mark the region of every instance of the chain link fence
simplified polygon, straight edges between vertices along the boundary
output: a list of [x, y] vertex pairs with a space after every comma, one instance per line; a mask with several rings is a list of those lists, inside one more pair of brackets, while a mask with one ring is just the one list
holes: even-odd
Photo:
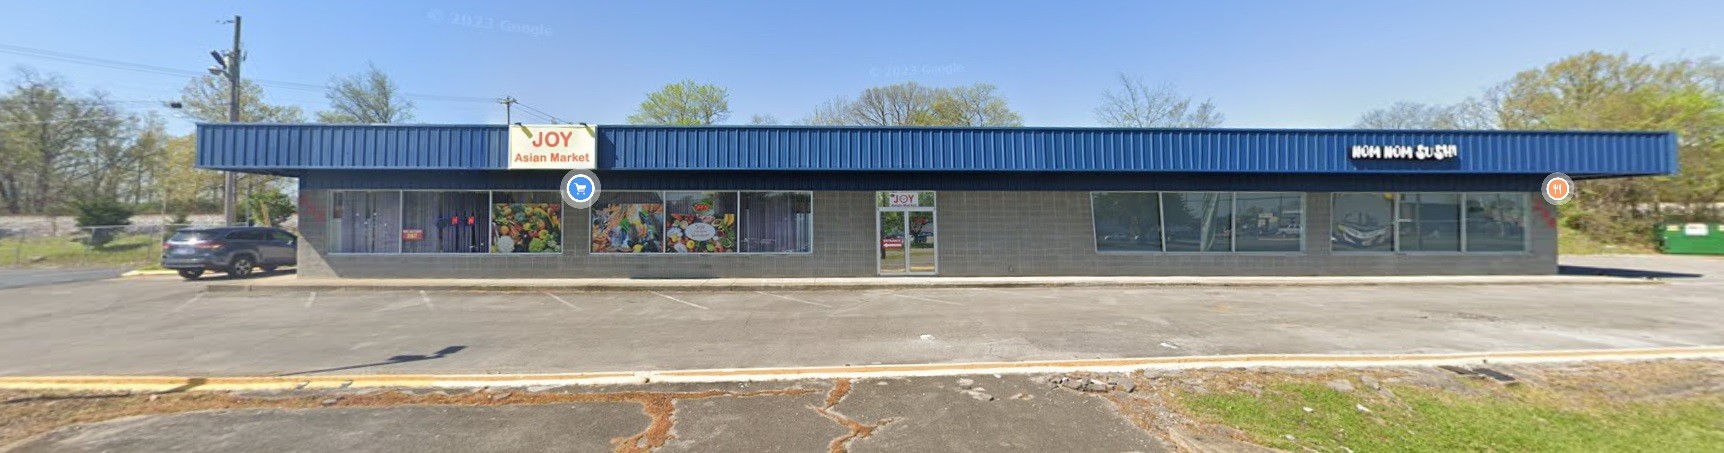
[[126, 267], [147, 266], [159, 263], [163, 242], [179, 229], [203, 225], [183, 224], [106, 226], [59, 228], [49, 230], [13, 229], [0, 229], [0, 266], [13, 267]]

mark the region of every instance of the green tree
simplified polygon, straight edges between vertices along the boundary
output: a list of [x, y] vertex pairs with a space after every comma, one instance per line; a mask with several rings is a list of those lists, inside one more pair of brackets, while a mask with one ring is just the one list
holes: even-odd
[[[131, 207], [112, 198], [89, 198], [72, 203], [76, 213], [76, 225], [80, 227], [119, 227], [131, 224], [130, 219], [134, 214]], [[92, 228], [86, 242], [90, 247], [101, 247], [109, 243], [121, 232], [122, 228]]]
[[6, 124], [0, 131], [5, 137], [5, 147], [0, 155], [0, 197], [9, 213], [42, 212], [59, 201], [57, 186], [73, 155], [88, 136], [88, 128], [82, 123], [88, 122], [92, 107], [69, 92], [64, 82], [56, 77], [44, 76], [26, 68], [18, 68], [16, 81], [0, 102], [0, 123]]
[[801, 123], [815, 125], [909, 126], [1022, 126], [1022, 117], [1010, 108], [1006, 100], [998, 94], [995, 85], [982, 83], [966, 86], [943, 88], [930, 87], [913, 82], [867, 88], [854, 100], [843, 97], [836, 98], [820, 105]]
[[1715, 59], [1688, 59], [1658, 63], [1622, 54], [1587, 52], [1559, 60], [1540, 68], [1519, 73], [1489, 93], [1489, 102], [1504, 129], [1579, 130], [1651, 130], [1677, 132], [1680, 173], [1676, 176], [1588, 181], [1580, 185], [1577, 199], [1560, 210], [1563, 223], [1604, 240], [1622, 242], [1648, 242], [1656, 222], [1663, 220], [1719, 221], [1718, 201], [1724, 194], [1724, 75], [1724, 67]]
[[195, 136], [189, 134], [178, 136], [167, 137], [153, 167], [157, 170], [152, 181], [151, 194], [158, 201], [163, 202], [163, 210], [179, 213], [190, 212], [207, 212], [220, 211], [219, 201], [223, 180], [221, 172], [195, 168]]
[[972, 85], [935, 90], [931, 105], [916, 117], [913, 122], [920, 125], [959, 126], [979, 127], [986, 126], [1022, 126], [1022, 116], [1011, 110], [1006, 101], [996, 93], [997, 87], [991, 84], [980, 83]]
[[285, 194], [277, 190], [269, 189], [255, 191], [240, 201], [241, 222], [259, 226], [275, 226], [279, 225], [295, 213], [295, 206], [293, 201]]
[[728, 90], [717, 85], [696, 83], [692, 80], [685, 80], [680, 82], [668, 84], [659, 90], [648, 94], [646, 99], [638, 107], [636, 113], [628, 117], [629, 124], [658, 125], [712, 125], [726, 120], [731, 113], [728, 104]]
[[1140, 79], [1122, 73], [1118, 75], [1119, 89], [1104, 92], [1102, 104], [1096, 108], [1095, 113], [1101, 123], [1114, 127], [1139, 128], [1165, 127], [1178, 128], [1208, 128], [1220, 125], [1226, 119], [1214, 104], [1206, 100], [1195, 104], [1191, 97], [1179, 94], [1171, 85], [1151, 86]]
[[141, 184], [147, 167], [143, 164], [156, 143], [148, 132], [160, 129], [159, 121], [126, 113], [109, 101], [104, 93], [77, 94], [58, 77], [42, 75], [21, 67], [13, 86], [0, 97], [0, 200], [8, 211], [37, 213], [64, 210], [69, 200], [96, 197], [115, 198]]
[[415, 105], [412, 101], [403, 99], [399, 88], [390, 77], [373, 64], [368, 63], [367, 70], [361, 73], [332, 79], [326, 95], [332, 108], [328, 111], [317, 112], [318, 122], [335, 123], [385, 124], [411, 121], [414, 116]]
[[[181, 98], [184, 112], [199, 121], [208, 122], [228, 122], [230, 89], [226, 78], [212, 75], [205, 75], [192, 80], [182, 89]], [[241, 95], [240, 122], [285, 123], [297, 123], [305, 121], [303, 112], [298, 106], [271, 104], [265, 101], [262, 87], [247, 79], [241, 79], [240, 87]]]

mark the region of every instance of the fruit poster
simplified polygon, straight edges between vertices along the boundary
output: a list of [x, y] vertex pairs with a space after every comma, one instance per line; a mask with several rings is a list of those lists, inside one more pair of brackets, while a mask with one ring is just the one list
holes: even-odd
[[506, 203], [493, 205], [493, 219], [495, 238], [492, 242], [492, 253], [562, 253], [561, 203]]
[[601, 203], [592, 206], [592, 253], [658, 253], [664, 251], [661, 230], [664, 224], [663, 204], [657, 203]]
[[665, 253], [724, 253], [736, 251], [736, 231], [735, 192], [703, 193], [673, 192], [667, 196], [668, 216], [669, 220], [665, 230], [666, 246]]

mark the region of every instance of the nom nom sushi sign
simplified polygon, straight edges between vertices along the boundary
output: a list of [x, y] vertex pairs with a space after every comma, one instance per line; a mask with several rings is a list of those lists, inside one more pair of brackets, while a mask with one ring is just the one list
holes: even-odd
[[1349, 156], [1353, 159], [1394, 160], [1441, 160], [1458, 158], [1458, 146], [1451, 144], [1421, 145], [1391, 145], [1387, 146], [1367, 145], [1352, 145], [1349, 150]]
[[507, 169], [595, 169], [596, 127], [580, 125], [530, 125], [516, 124], [509, 127]]

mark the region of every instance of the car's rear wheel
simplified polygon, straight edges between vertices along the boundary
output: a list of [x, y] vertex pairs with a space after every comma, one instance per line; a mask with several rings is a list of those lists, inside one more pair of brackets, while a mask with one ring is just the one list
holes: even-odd
[[181, 269], [177, 271], [181, 277], [187, 280], [195, 280], [202, 276], [205, 271], [202, 269]]
[[252, 272], [255, 262], [248, 256], [238, 256], [233, 259], [227, 272], [228, 275], [233, 278], [241, 278], [249, 276]]

